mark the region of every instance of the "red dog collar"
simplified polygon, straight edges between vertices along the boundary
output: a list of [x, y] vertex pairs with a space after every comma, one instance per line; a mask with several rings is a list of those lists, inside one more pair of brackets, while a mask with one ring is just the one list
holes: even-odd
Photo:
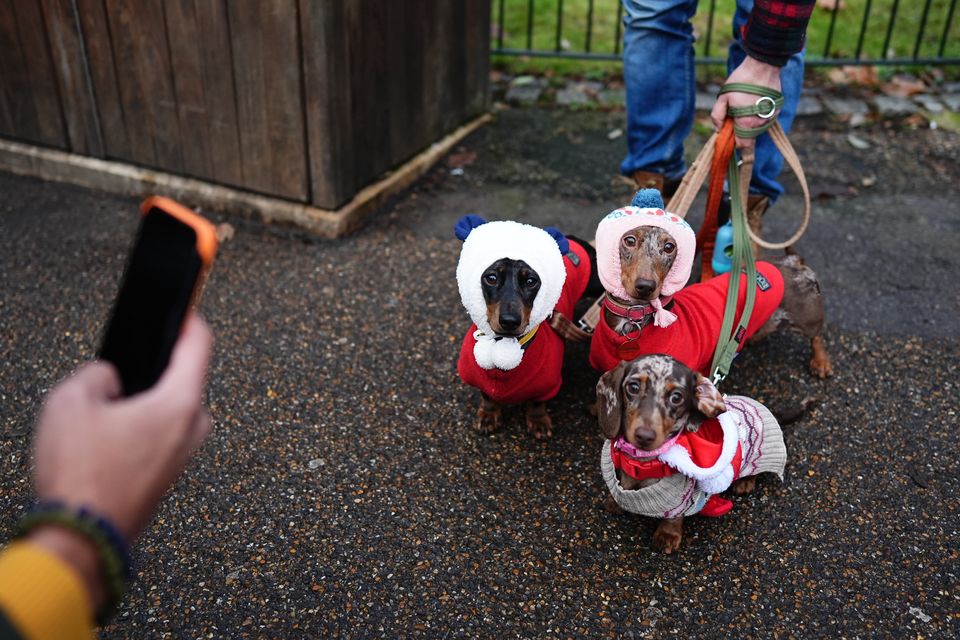
[[631, 457], [615, 446], [615, 441], [611, 441], [610, 448], [610, 454], [615, 468], [624, 472], [635, 480], [660, 479], [672, 475], [677, 471], [657, 458], [646, 460], [639, 460]]
[[[643, 303], [627, 306], [614, 301], [610, 295], [606, 295], [603, 299], [603, 306], [613, 314], [635, 322], [641, 321], [647, 316], [654, 315], [658, 310], [648, 303]], [[661, 303], [664, 309], [669, 305], [672, 300], [672, 296], [661, 297]]]

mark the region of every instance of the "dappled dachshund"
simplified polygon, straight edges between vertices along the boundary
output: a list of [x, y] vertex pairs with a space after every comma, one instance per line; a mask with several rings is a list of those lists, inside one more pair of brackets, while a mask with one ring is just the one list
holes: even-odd
[[718, 517], [732, 509], [732, 502], [717, 495], [731, 486], [736, 495], [752, 491], [758, 473], [773, 472], [782, 479], [786, 455], [781, 429], [773, 415], [762, 404], [743, 396], [722, 397], [709, 380], [671, 357], [660, 354], [642, 356], [630, 362], [623, 362], [602, 376], [597, 386], [599, 427], [605, 439], [601, 459], [601, 470], [610, 493], [603, 506], [613, 513], [629, 512], [661, 519], [654, 534], [654, 545], [668, 554], [680, 548], [683, 517], [698, 513]]
[[462, 343], [458, 366], [461, 380], [481, 391], [482, 398], [474, 427], [480, 432], [489, 433], [499, 428], [503, 405], [526, 403], [526, 423], [529, 431], [537, 438], [552, 436], [552, 422], [545, 403], [560, 391], [565, 339], [585, 340], [590, 336], [572, 324], [574, 306], [589, 288], [596, 297], [602, 290], [593, 265], [594, 252], [590, 244], [566, 237], [559, 232], [510, 221], [486, 222], [472, 215], [460, 219], [455, 228], [457, 237], [464, 241], [457, 269], [457, 278], [461, 299], [473, 322]]
[[[665, 211], [658, 191], [647, 189], [637, 193], [632, 205], [613, 211], [599, 223], [596, 239], [599, 278], [607, 291], [602, 318], [592, 337], [590, 363], [599, 371], [609, 371], [619, 362], [647, 353], [668, 353], [702, 374], [707, 375], [720, 333], [730, 273], [686, 287], [695, 254], [695, 233], [682, 218]], [[738, 348], [748, 340], [758, 340], [785, 325], [810, 339], [813, 355], [810, 364], [811, 371], [822, 379], [831, 374], [832, 370], [822, 337], [824, 318], [822, 296], [817, 276], [796, 254], [757, 262], [757, 293], [752, 314]], [[746, 298], [745, 275], [741, 275], [737, 312], [738, 320]]]

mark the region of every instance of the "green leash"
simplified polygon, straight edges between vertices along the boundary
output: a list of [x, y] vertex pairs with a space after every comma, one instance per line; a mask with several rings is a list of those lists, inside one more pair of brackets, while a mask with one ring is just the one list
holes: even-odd
[[[728, 374], [741, 342], [745, 339], [746, 331], [756, 299], [757, 275], [755, 260], [751, 249], [741, 185], [740, 164], [735, 150], [730, 159], [727, 171], [727, 179], [731, 205], [731, 217], [734, 234], [733, 239], [732, 265], [720, 335], [711, 365], [713, 384], [719, 384]], [[738, 92], [749, 93], [760, 96], [754, 106], [727, 108], [728, 117], [738, 117], [756, 115], [767, 120], [766, 124], [753, 129], [744, 129], [734, 125], [734, 134], [739, 137], [754, 138], [766, 131], [775, 121], [776, 112], [783, 105], [783, 97], [781, 93], [765, 87], [741, 83], [729, 83], [722, 88], [720, 93]], [[744, 309], [737, 327], [733, 327], [740, 287], [740, 276], [741, 271], [746, 271], [746, 283], [747, 289]]]

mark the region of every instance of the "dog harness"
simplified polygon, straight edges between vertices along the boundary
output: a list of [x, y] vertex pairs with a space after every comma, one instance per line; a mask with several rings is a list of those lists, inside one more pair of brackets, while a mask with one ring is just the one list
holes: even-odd
[[[458, 373], [465, 384], [475, 387], [499, 404], [514, 404], [530, 401], [545, 401], [551, 399], [559, 392], [562, 382], [561, 373], [564, 350], [564, 341], [548, 323], [540, 323], [535, 329], [535, 337], [525, 344], [519, 365], [507, 370], [496, 367], [486, 368], [480, 366], [475, 355], [477, 325], [472, 325], [463, 340], [458, 363]], [[588, 252], [574, 240], [569, 240], [569, 252], [562, 258], [566, 275], [560, 296], [554, 308], [568, 318], [573, 318], [574, 307], [583, 294], [590, 278], [591, 267]]]
[[[638, 333], [633, 331], [626, 336], [619, 335], [601, 319], [591, 338], [590, 364], [600, 372], [610, 371], [622, 360], [631, 360], [641, 355], [663, 353], [672, 356], [695, 371], [709, 378], [711, 362], [720, 332], [728, 283], [730, 274], [725, 274], [707, 281], [686, 287], [673, 295], [673, 305], [670, 311], [677, 316], [677, 321], [666, 327], [647, 326]], [[784, 288], [783, 277], [774, 265], [764, 262], [757, 262], [758, 275], [757, 294], [754, 309], [744, 334], [738, 337], [738, 349], [770, 318], [782, 300]], [[745, 276], [741, 274], [741, 285], [738, 299], [737, 318], [742, 311], [746, 295]]]
[[[601, 450], [601, 470], [609, 490], [620, 507], [632, 513], [661, 518], [671, 518], [698, 513], [715, 517], [727, 513], [732, 507], [732, 502], [715, 495], [727, 489], [734, 479], [773, 471], [782, 481], [786, 458], [786, 450], [779, 424], [766, 407], [753, 399], [741, 396], [725, 396], [727, 411], [716, 418], [703, 423], [696, 432], [684, 431], [652, 453], [638, 451], [625, 442], [606, 440]], [[624, 490], [618, 481], [617, 470], [638, 480], [659, 479], [657, 483], [634, 490]]]

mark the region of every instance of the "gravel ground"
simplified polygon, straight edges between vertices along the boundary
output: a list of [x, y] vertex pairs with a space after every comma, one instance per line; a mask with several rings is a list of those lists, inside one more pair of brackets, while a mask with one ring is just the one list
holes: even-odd
[[[794, 137], [819, 198], [810, 231], [798, 247], [823, 280], [828, 306], [828, 343], [837, 375], [822, 383], [806, 373], [807, 345], [796, 335], [779, 334], [740, 357], [724, 391], [752, 395], [777, 410], [815, 396], [814, 408], [785, 432], [789, 458], [785, 483], [766, 478], [723, 519], [690, 518], [680, 553], [666, 558], [650, 548], [655, 521], [602, 512], [598, 429], [586, 411], [595, 381], [581, 344], [568, 348], [563, 389], [551, 406], [556, 436], [543, 444], [525, 435], [520, 410], [506, 412], [502, 431], [483, 438], [469, 429], [477, 397], [456, 378], [455, 360], [467, 323], [452, 277], [459, 248], [450, 226], [464, 212], [550, 224], [589, 238], [599, 218], [630, 194], [613, 175], [624, 145], [606, 134], [624, 123], [622, 113], [509, 110], [465, 142], [450, 159], [464, 174], [439, 166], [352, 237], [335, 243], [235, 218], [236, 238], [223, 245], [201, 307], [217, 338], [208, 395], [216, 430], [169, 496], [135, 550], [138, 578], [105, 637], [412, 637], [941, 637], [960, 636], [960, 470], [957, 429], [960, 287], [959, 136], [945, 132], [873, 125], [856, 133], [871, 146], [856, 150], [836, 124], [802, 120]], [[41, 397], [56, 381], [94, 353], [135, 225], [135, 200], [0, 173], [0, 354], [7, 365], [0, 381], [3, 534], [29, 498], [28, 437]], [[771, 234], [788, 233], [799, 203], [793, 187], [769, 217]]]

